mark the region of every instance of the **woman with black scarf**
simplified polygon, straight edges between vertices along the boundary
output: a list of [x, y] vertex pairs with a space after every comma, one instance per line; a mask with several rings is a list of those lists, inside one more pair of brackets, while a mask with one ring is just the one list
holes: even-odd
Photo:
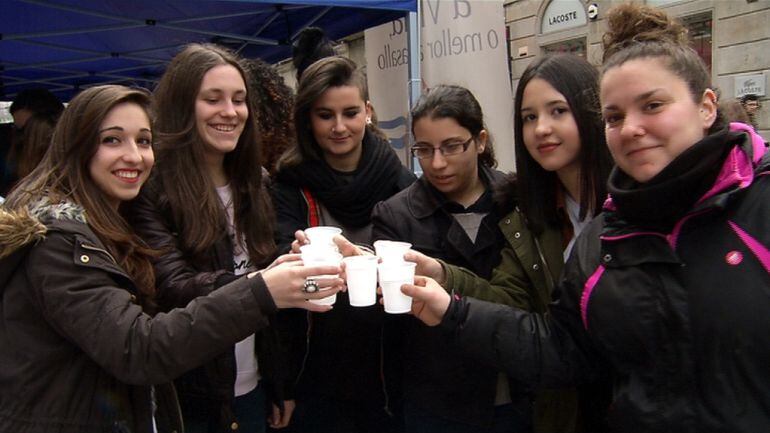
[[[298, 86], [295, 109], [297, 144], [279, 160], [273, 194], [278, 223], [276, 241], [282, 253], [289, 250], [297, 232], [311, 226], [330, 225], [342, 228], [345, 237], [356, 243], [371, 244], [371, 212], [375, 204], [390, 197], [413, 182], [415, 178], [401, 163], [380, 131], [371, 124], [372, 109], [363, 75], [351, 60], [340, 57], [330, 57], [317, 61], [304, 72]], [[297, 412], [294, 417], [294, 427], [301, 432], [355, 431], [370, 432], [394, 431], [394, 420], [389, 409], [392, 397], [385, 382], [384, 361], [389, 344], [383, 337], [383, 314], [380, 306], [350, 308], [346, 293], [340, 293], [333, 311], [325, 317], [292, 310], [284, 314], [280, 323], [292, 352], [293, 366], [297, 373]]]

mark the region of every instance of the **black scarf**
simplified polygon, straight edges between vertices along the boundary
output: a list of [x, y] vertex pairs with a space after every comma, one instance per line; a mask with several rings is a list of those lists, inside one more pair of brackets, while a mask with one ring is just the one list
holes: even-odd
[[738, 140], [729, 136], [729, 131], [724, 130], [706, 137], [686, 150], [666, 166], [661, 172], [645, 183], [639, 183], [616, 166], [612, 171], [608, 180], [608, 190], [617, 208], [618, 216], [627, 221], [642, 227], [668, 233], [673, 227], [713, 185], [730, 150], [737, 144]]
[[350, 173], [342, 173], [333, 169], [323, 160], [307, 160], [298, 165], [281, 171], [278, 175], [279, 181], [301, 188], [307, 187], [315, 198], [319, 200], [332, 215], [337, 220], [345, 226], [362, 227], [370, 223], [372, 210], [375, 204], [390, 197], [400, 190], [399, 182], [403, 166], [387, 142], [366, 130], [362, 145], [362, 154], [357, 169]]

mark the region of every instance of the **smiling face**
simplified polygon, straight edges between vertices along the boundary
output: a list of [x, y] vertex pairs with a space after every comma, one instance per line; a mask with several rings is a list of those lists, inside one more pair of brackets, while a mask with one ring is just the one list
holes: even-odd
[[144, 109], [135, 103], [125, 102], [114, 106], [106, 115], [99, 128], [99, 143], [97, 152], [89, 162], [89, 173], [97, 187], [104, 193], [111, 205], [117, 208], [121, 202], [135, 198], [143, 184], [147, 179], [154, 162], [149, 118]]
[[522, 133], [525, 146], [532, 158], [547, 171], [560, 172], [572, 171], [579, 166], [579, 158], [581, 146], [579, 131], [570, 107], [565, 97], [545, 80], [540, 78], [533, 78], [526, 86], [522, 95], [521, 114]]
[[[425, 178], [438, 190], [444, 194], [447, 198], [456, 202], [462, 202], [464, 196], [468, 194], [478, 179], [478, 155], [484, 151], [486, 145], [487, 133], [483, 129], [476, 138], [472, 138], [470, 131], [463, 127], [454, 118], [433, 118], [426, 116], [417, 120], [413, 126], [415, 142], [414, 146], [434, 148], [433, 157], [419, 160]], [[442, 146], [458, 145], [467, 142], [470, 138], [470, 144], [464, 152], [446, 156], [436, 149]]]
[[350, 171], [356, 169], [361, 153], [361, 148], [367, 121], [371, 116], [371, 108], [368, 102], [364, 101], [358, 88], [350, 85], [329, 88], [316, 100], [310, 111], [310, 116], [313, 136], [323, 152], [324, 158], [333, 168], [343, 171]]
[[610, 151], [619, 168], [639, 182], [647, 182], [660, 172], [675, 158], [705, 136], [716, 118], [716, 95], [709, 88], [695, 101], [685, 81], [669, 70], [660, 58], [642, 58], [628, 61], [605, 72], [601, 82], [601, 103], [607, 141]]
[[205, 149], [207, 158], [217, 164], [221, 164], [225, 155], [235, 149], [249, 115], [245, 83], [241, 74], [235, 67], [229, 64], [224, 64], [213, 67], [203, 77], [195, 104], [196, 129], [206, 145]]

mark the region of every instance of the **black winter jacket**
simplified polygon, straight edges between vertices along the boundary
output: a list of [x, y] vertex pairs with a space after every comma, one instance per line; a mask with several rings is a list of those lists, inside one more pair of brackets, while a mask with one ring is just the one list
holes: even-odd
[[[405, 317], [400, 325], [404, 327], [403, 372], [404, 404], [418, 407], [436, 416], [464, 424], [489, 427], [494, 416], [494, 404], [498, 374], [496, 370], [479, 365], [452, 346], [446, 337], [438, 329], [426, 327], [412, 316]], [[489, 213], [482, 221], [475, 243], [471, 241], [462, 227], [442, 205], [440, 193], [423, 177], [406, 189], [376, 206], [373, 212], [373, 240], [385, 239], [410, 242], [413, 249], [451, 264], [464, 267], [484, 278], [490, 278], [492, 269], [498, 264], [504, 239], [497, 224], [504, 214], [495, 202]], [[503, 173], [480, 165], [480, 173], [490, 193], [506, 180]]]
[[736, 138], [740, 142], [727, 157], [711, 190], [666, 234], [630, 224], [620, 217], [611, 200], [605, 207], [605, 213], [592, 222], [578, 240], [559, 287], [559, 298], [551, 307], [551, 315], [532, 314], [467, 298], [453, 300], [441, 326], [455, 333], [460, 343], [480, 358], [504, 369], [514, 378], [542, 386], [561, 386], [588, 381], [603, 369], [611, 369], [615, 381], [610, 423], [617, 432], [757, 432], [770, 430], [770, 343], [766, 333], [770, 326], [770, 158], [760, 137], [744, 133]]
[[19, 433], [153, 433], [151, 386], [155, 388], [157, 432], [182, 432], [182, 424], [175, 395], [169, 381], [268, 324], [268, 316], [277, 310], [261, 277], [239, 279], [208, 296], [197, 299], [184, 308], [151, 317], [138, 305], [134, 283], [88, 226], [83, 209], [70, 203], [51, 205], [44, 200], [25, 213], [12, 213], [0, 208], [0, 405], [0, 431]]
[[[333, 310], [322, 314], [315, 314], [295, 309], [282, 310], [278, 317], [282, 340], [290, 345], [290, 368], [296, 373], [298, 406], [304, 395], [342, 400], [353, 400], [372, 406], [389, 409], [391, 405], [389, 398], [399, 390], [387, 388], [386, 377], [393, 374], [383, 370], [386, 365], [392, 365], [386, 358], [392, 355], [391, 351], [383, 349], [393, 344], [392, 339], [399, 340], [401, 335], [383, 334], [383, 323], [392, 321], [394, 317], [384, 314], [381, 305], [366, 307], [350, 307], [347, 293], [340, 292]], [[326, 225], [323, 212], [319, 212], [320, 219], [314, 222], [308, 210], [308, 200], [300, 187], [279, 181], [272, 183], [272, 195], [277, 217], [276, 243], [280, 252], [288, 252], [296, 231], [315, 225]], [[416, 177], [405, 167], [401, 167], [393, 189], [394, 194], [410, 185]], [[367, 231], [357, 227], [342, 227], [345, 236], [350, 228], [360, 234]], [[365, 239], [350, 239], [356, 242], [370, 244], [371, 240], [368, 233]], [[311, 195], [312, 200], [320, 207], [326, 206]], [[379, 141], [377, 145], [389, 146], [385, 141]]]
[[[233, 249], [231, 240], [226, 233], [208, 250], [200, 254], [192, 255], [181, 250], [177, 237], [179, 230], [174, 221], [166, 194], [161, 189], [157, 177], [153, 177], [143, 189], [139, 197], [131, 203], [131, 222], [137, 232], [150, 246], [164, 252], [154, 264], [160, 306], [166, 311], [184, 306], [197, 297], [204, 296], [237, 279], [233, 272]], [[232, 407], [236, 374], [236, 364], [234, 348], [230, 347], [205, 365], [182, 376], [175, 383], [183, 411], [207, 411], [210, 418], [218, 420], [219, 431], [229, 431], [236, 420]], [[262, 383], [266, 388], [270, 401], [281, 407], [284, 400], [291, 398], [292, 386], [288, 372], [284, 365], [286, 355], [273, 326], [256, 333], [255, 346]]]

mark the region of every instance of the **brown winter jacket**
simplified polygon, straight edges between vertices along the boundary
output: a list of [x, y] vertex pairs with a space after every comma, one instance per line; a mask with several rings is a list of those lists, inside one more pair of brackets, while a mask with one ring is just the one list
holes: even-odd
[[267, 324], [267, 316], [277, 310], [261, 277], [242, 278], [190, 303], [187, 307], [151, 317], [136, 303], [136, 289], [131, 279], [115, 261], [88, 225], [84, 209], [70, 203], [51, 205], [43, 200], [28, 209], [15, 213], [0, 207], [0, 381], [0, 432], [73, 432], [153, 432], [152, 395], [157, 405], [154, 418], [158, 432], [183, 431], [173, 388], [167, 383], [180, 374], [198, 365]]

